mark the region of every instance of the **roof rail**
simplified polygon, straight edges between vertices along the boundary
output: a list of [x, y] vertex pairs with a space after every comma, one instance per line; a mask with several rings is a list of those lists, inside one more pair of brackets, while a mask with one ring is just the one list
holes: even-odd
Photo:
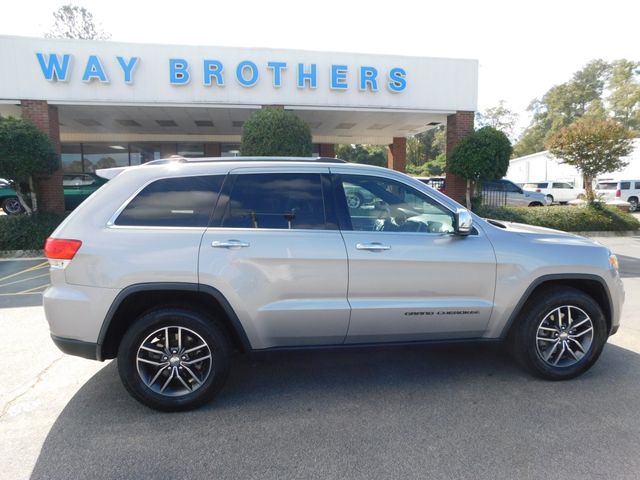
[[170, 163], [190, 163], [213, 162], [258, 162], [262, 161], [281, 162], [309, 162], [332, 163], [348, 163], [344, 160], [332, 157], [291, 157], [269, 156], [223, 157], [204, 157], [188, 158], [177, 155], [173, 155], [167, 158], [150, 161], [143, 165], [160, 165]]

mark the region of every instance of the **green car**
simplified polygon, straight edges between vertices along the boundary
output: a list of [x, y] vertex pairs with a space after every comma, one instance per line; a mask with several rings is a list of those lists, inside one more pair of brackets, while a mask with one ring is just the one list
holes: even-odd
[[[65, 207], [66, 210], [73, 210], [89, 196], [107, 181], [107, 180], [93, 174], [85, 173], [63, 174], [63, 187]], [[19, 202], [15, 191], [10, 185], [8, 181], [0, 179], [0, 206], [8, 216], [21, 213], [25, 210]]]

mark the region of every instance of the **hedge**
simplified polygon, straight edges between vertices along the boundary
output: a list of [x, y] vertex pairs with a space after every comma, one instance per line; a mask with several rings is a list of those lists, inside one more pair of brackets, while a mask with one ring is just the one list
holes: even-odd
[[0, 251], [17, 250], [39, 250], [43, 249], [45, 239], [52, 233], [65, 217], [65, 215], [40, 212], [32, 215], [25, 215], [25, 214], [6, 216], [0, 216]]
[[497, 207], [479, 206], [475, 212], [481, 217], [505, 221], [521, 223], [561, 230], [575, 232], [586, 231], [622, 231], [637, 230], [640, 226], [640, 222], [631, 214], [609, 206], [592, 205], [579, 207], [569, 206], [527, 207]]

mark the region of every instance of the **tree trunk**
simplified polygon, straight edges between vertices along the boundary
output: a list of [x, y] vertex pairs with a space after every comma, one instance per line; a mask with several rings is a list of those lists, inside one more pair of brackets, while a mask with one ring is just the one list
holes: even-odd
[[466, 182], [466, 206], [468, 210], [471, 210], [471, 179], [467, 179]]
[[588, 203], [590, 204], [594, 203], [595, 198], [594, 195], [592, 183], [593, 180], [591, 176], [585, 175], [583, 175], [583, 180], [586, 198]]
[[16, 180], [16, 181], [12, 182], [14, 183], [14, 187], [19, 203], [21, 204], [27, 215], [31, 215], [32, 214], [32, 210], [27, 203], [24, 198], [22, 191], [21, 192], [20, 182]]
[[38, 208], [37, 202], [37, 198], [35, 186], [33, 179], [33, 176], [29, 176], [29, 186], [31, 194], [31, 200], [33, 212], [37, 212]]

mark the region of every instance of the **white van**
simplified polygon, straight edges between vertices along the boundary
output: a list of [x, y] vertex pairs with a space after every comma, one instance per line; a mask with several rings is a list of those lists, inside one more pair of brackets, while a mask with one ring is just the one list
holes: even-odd
[[619, 181], [607, 179], [602, 179], [598, 181], [595, 191], [596, 198], [601, 198], [606, 202], [617, 200], [626, 200], [630, 205], [629, 211], [633, 212], [638, 211], [639, 207], [640, 191], [640, 180], [621, 180]]

